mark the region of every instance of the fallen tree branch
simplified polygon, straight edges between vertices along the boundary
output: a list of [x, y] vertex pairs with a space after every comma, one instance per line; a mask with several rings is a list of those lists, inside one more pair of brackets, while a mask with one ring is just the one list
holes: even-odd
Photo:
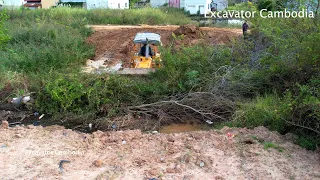
[[162, 121], [169, 120], [176, 120], [191, 119], [189, 118], [197, 119], [205, 121], [209, 120], [212, 121], [226, 121], [230, 119], [234, 110], [234, 104], [231, 100], [219, 95], [214, 94], [209, 92], [196, 92], [192, 93], [188, 93], [183, 95], [178, 95], [173, 97], [169, 100], [152, 103], [148, 104], [144, 104], [136, 106], [128, 107], [127, 111], [130, 113], [144, 115], [152, 116], [155, 118], [161, 118]]
[[294, 126], [295, 126], [305, 129], [312, 131], [318, 134], [320, 134], [320, 131], [313, 129], [313, 128], [301, 125], [288, 121], [285, 121], [288, 123]]

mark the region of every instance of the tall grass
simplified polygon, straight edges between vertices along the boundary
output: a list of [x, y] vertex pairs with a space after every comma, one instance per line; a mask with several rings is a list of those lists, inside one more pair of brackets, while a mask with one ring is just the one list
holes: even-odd
[[84, 43], [84, 37], [80, 34], [78, 30], [72, 28], [72, 27], [63, 25], [53, 22], [40, 21], [36, 23], [32, 23], [28, 24], [16, 21], [7, 25], [8, 29], [10, 29], [9, 34], [11, 37], [7, 47], [9, 50], [1, 52], [2, 56], [0, 58], [1, 64], [7, 68], [20, 72], [41, 74], [53, 70], [64, 69], [69, 66], [78, 67], [85, 62], [85, 57], [93, 56], [93, 48]]
[[32, 21], [37, 20], [54, 20], [64, 24], [74, 24], [82, 21], [88, 24], [108, 24], [131, 25], [143, 24], [156, 25], [180, 25], [184, 24], [191, 23], [191, 20], [185, 16], [184, 12], [178, 9], [169, 8], [157, 9], [153, 8], [135, 9], [120, 10], [114, 9], [103, 9], [87, 10], [80, 8], [76, 8], [58, 7], [60, 8], [46, 9], [41, 9], [34, 11], [29, 10], [25, 9], [19, 10], [12, 10], [8, 11], [9, 16], [13, 19], [20, 19]]

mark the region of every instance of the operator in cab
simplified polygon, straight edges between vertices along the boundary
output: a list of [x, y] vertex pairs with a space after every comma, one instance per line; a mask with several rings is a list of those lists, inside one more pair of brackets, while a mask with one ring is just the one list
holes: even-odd
[[[143, 47], [142, 45], [141, 49], [139, 53], [140, 55], [145, 57], [146, 55], [146, 50], [147, 44], [143, 44]], [[151, 47], [149, 45], [149, 56], [154, 56], [154, 52], [153, 52]]]

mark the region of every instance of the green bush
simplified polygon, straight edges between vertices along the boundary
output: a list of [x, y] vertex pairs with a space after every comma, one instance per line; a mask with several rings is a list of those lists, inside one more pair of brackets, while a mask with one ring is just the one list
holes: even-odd
[[6, 30], [3, 26], [4, 22], [5, 21], [9, 18], [8, 17], [5, 12], [0, 12], [0, 48], [4, 48], [6, 44], [9, 40], [10, 39], [7, 33], [7, 28]]
[[234, 4], [236, 3], [232, 2], [230, 3], [229, 4], [227, 10], [232, 10], [239, 11], [243, 10], [244, 11], [252, 11], [256, 10], [256, 8], [253, 4], [252, 2], [246, 2]]
[[282, 93], [287, 89], [293, 89], [296, 85], [296, 83], [302, 84], [306, 84], [319, 70], [320, 51], [319, 46], [316, 45], [319, 40], [320, 35], [317, 29], [319, 29], [319, 25], [315, 24], [312, 19], [280, 19], [276, 21], [268, 19], [256, 18], [252, 20], [253, 51], [249, 52], [254, 69], [252, 79], [258, 83], [256, 89], [260, 88], [259, 93], [269, 93], [276, 89], [278, 93]]
[[173, 48], [163, 49], [162, 54], [164, 61], [163, 68], [158, 70], [157, 72], [152, 75], [152, 78], [162, 79], [166, 81], [162, 82], [174, 93], [188, 92], [192, 89], [193, 91], [209, 89], [210, 85], [209, 82], [214, 81], [219, 77], [215, 77], [214, 73], [222, 66], [230, 64], [231, 58], [230, 49], [224, 46], [209, 47], [205, 45], [197, 45], [192, 47], [182, 47], [178, 50]]
[[290, 129], [289, 125], [286, 122], [290, 116], [290, 113], [293, 106], [288, 103], [289, 99], [282, 99], [276, 95], [267, 95], [262, 97], [258, 97], [252, 102], [245, 103], [239, 105], [239, 110], [235, 112], [233, 123], [235, 126], [253, 128], [259, 126], [264, 126], [272, 130], [277, 131], [281, 133], [287, 133]]
[[[294, 93], [288, 92], [286, 93], [286, 97], [290, 99], [290, 104], [292, 107], [292, 112], [291, 119], [290, 123], [298, 127], [306, 130], [310, 130], [320, 135], [320, 126], [319, 128], [320, 122], [320, 89], [319, 84], [315, 85], [311, 83], [307, 85], [298, 85], [298, 87], [297, 92], [292, 92]], [[319, 82], [319, 79], [316, 80]]]
[[257, 5], [257, 7], [259, 10], [266, 9], [269, 11], [271, 11], [282, 10], [285, 6], [285, 2], [284, 2], [280, 0], [258, 0]]
[[133, 81], [125, 77], [111, 76], [107, 80], [94, 75], [80, 74], [75, 73], [71, 74], [52, 73], [43, 80], [44, 87], [37, 92], [36, 105], [37, 109], [48, 114], [55, 115], [58, 113], [71, 113], [78, 114], [91, 113], [95, 115], [99, 114], [103, 114], [107, 116], [113, 116], [124, 104], [128, 105], [133, 104], [138, 100], [136, 93], [138, 90]]
[[[300, 145], [300, 146], [305, 148], [309, 150], [317, 150], [318, 146], [319, 148], [320, 142], [320, 136], [310, 136], [310, 133], [309, 135], [299, 136], [300, 137], [296, 140], [296, 144]], [[298, 132], [298, 134], [303, 134], [302, 132]]]

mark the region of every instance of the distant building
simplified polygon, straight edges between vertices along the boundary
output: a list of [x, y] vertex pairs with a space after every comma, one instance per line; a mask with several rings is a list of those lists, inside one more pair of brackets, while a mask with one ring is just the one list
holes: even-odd
[[61, 0], [24, 0], [24, 7], [26, 7], [30, 9], [41, 9], [39, 8], [47, 9], [49, 8], [58, 6], [58, 5], [60, 1]]
[[137, 2], [133, 5], [133, 7], [138, 8], [143, 8], [148, 6], [148, 2], [145, 0], [141, 0]]
[[211, 11], [221, 11], [227, 8], [228, 6], [228, 0], [181, 0], [181, 5], [180, 7], [185, 9], [185, 11], [189, 11], [191, 15], [192, 14], [199, 14], [197, 13], [203, 14], [207, 14]]
[[170, 7], [181, 8], [181, 5], [180, 0], [169, 0], [168, 5]]
[[150, 5], [153, 7], [159, 7], [164, 5], [165, 4], [169, 4], [169, 0], [150, 0]]
[[[86, 0], [86, 8], [89, 9], [107, 8], [114, 9], [129, 9], [129, 0]], [[65, 1], [69, 1], [71, 0], [67, 0]]]
[[86, 4], [86, 0], [60, 0], [59, 3], [58, 7], [59, 6], [67, 6], [72, 7], [87, 8]]
[[228, 0], [150, 0], [150, 3], [152, 7], [158, 7], [163, 5], [164, 4], [168, 4], [169, 7], [184, 8], [185, 11], [189, 11], [191, 15], [192, 14], [196, 14], [200, 13], [201, 14], [207, 14], [211, 11], [213, 10], [217, 11], [221, 11], [227, 8], [228, 6]]
[[59, 0], [41, 0], [42, 8], [46, 9], [57, 6], [59, 2]]
[[168, 7], [172, 7], [179, 8], [181, 7], [181, 0], [150, 0], [150, 3], [152, 7], [158, 7], [162, 6], [166, 4]]
[[24, 0], [25, 4], [24, 2], [24, 7], [26, 7], [30, 9], [37, 9], [42, 8], [42, 5], [41, 0]]
[[6, 8], [17, 8], [21, 7], [24, 3], [24, 1], [22, 0], [0, 0], [0, 5], [2, 1], [2, 6]]

